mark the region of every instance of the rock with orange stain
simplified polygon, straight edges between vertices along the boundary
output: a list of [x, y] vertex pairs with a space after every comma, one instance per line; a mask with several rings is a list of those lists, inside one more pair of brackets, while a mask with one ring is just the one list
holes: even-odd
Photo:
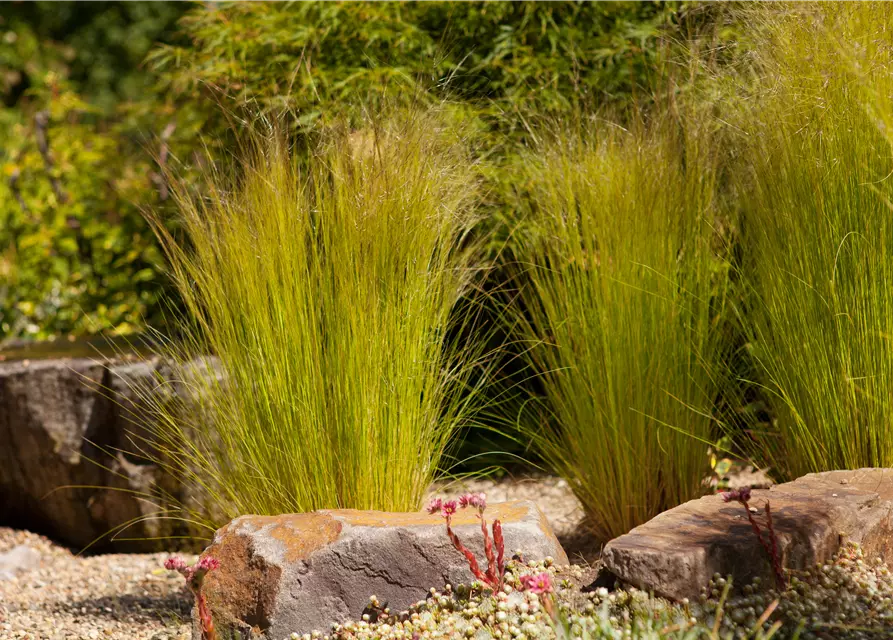
[[[444, 521], [439, 515], [347, 510], [329, 510], [311, 513], [274, 516], [244, 516], [236, 519], [218, 531], [213, 544], [204, 552], [220, 560], [220, 568], [208, 574], [203, 587], [219, 628], [242, 632], [242, 637], [284, 638], [295, 632], [328, 631], [333, 623], [359, 619], [373, 594], [396, 613], [425, 597], [431, 587], [441, 588], [446, 584], [472, 583], [473, 579], [464, 557], [453, 548], [446, 535]], [[524, 501], [489, 505], [486, 514], [489, 523], [497, 517], [503, 523], [507, 557], [520, 548], [525, 560], [538, 560], [550, 556], [559, 564], [567, 564], [567, 557], [541, 511], [534, 502]], [[481, 527], [474, 513], [466, 510], [453, 517], [453, 529], [486, 567]]]

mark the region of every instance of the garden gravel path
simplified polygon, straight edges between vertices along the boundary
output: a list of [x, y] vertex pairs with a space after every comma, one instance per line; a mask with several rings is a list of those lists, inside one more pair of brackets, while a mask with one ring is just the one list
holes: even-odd
[[[22, 544], [40, 553], [40, 566], [5, 580], [0, 575], [0, 640], [188, 640], [190, 628], [186, 623], [192, 598], [185, 590], [181, 575], [160, 569], [168, 554], [118, 554], [79, 556], [37, 534], [0, 527], [0, 555]], [[600, 549], [581, 532], [582, 509], [565, 481], [551, 476], [527, 477], [506, 476], [496, 480], [490, 479], [437, 483], [429, 495], [452, 496], [471, 491], [486, 493], [490, 502], [513, 500], [532, 500], [538, 503], [574, 563], [588, 565], [596, 561]], [[761, 478], [744, 473], [733, 480], [732, 484], [758, 484]]]
[[0, 527], [0, 554], [20, 545], [26, 545], [40, 553], [39, 568], [24, 572], [9, 580], [0, 580], [0, 637], [4, 640], [172, 640], [189, 639], [189, 627], [181, 622], [188, 618], [189, 596], [184, 590], [182, 577], [174, 573], [158, 570], [168, 554], [115, 554], [80, 557], [41, 536], [29, 532]]

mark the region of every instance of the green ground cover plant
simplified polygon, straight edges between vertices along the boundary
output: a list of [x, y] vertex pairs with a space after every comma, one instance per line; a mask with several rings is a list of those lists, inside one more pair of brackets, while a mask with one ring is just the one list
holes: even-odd
[[756, 378], [771, 406], [772, 424], [752, 427], [740, 443], [780, 481], [810, 472], [893, 465], [893, 434], [890, 424], [893, 359], [889, 338], [893, 335], [893, 219], [891, 215], [891, 109], [889, 89], [893, 84], [893, 12], [885, 5], [873, 3], [831, 3], [819, 5], [796, 4], [751, 8], [744, 14], [753, 28], [755, 58], [743, 82], [733, 89], [746, 97], [734, 123], [741, 133], [742, 170], [737, 173], [741, 224], [743, 303], [739, 312]]
[[[155, 403], [158, 422], [151, 439], [161, 442], [160, 462], [187, 486], [201, 487], [205, 507], [194, 516], [213, 527], [244, 513], [272, 514], [338, 508], [415, 511], [435, 475], [446, 462], [444, 455], [458, 428], [470, 419], [478, 391], [466, 385], [480, 353], [474, 346], [451, 347], [446, 334], [474, 320], [472, 310], [454, 317], [453, 307], [478, 277], [477, 244], [471, 237], [476, 189], [473, 162], [440, 111], [370, 121], [364, 130], [333, 129], [304, 161], [277, 139], [246, 142], [244, 162], [235, 175], [212, 174], [204, 198], [180, 183], [174, 191], [181, 208], [183, 237], [171, 235], [158, 219], [155, 224], [189, 317], [181, 329], [182, 339], [163, 349], [191, 391], [190, 398]], [[218, 358], [220, 376], [194, 375], [210, 352]]]
[[293, 640], [309, 640], [316, 637], [328, 640], [395, 639], [418, 636], [428, 638], [544, 638], [592, 640], [825, 640], [864, 640], [889, 637], [893, 614], [893, 578], [882, 560], [868, 558], [858, 546], [849, 543], [829, 562], [792, 575], [791, 586], [783, 591], [766, 590], [757, 582], [736, 593], [728, 579], [715, 574], [696, 602], [673, 603], [633, 588], [610, 591], [603, 587], [581, 590], [582, 567], [554, 565], [551, 559], [525, 563], [516, 556], [507, 562], [504, 588], [492, 593], [478, 584], [447, 586], [441, 590], [431, 589], [430, 595], [403, 612], [390, 611], [373, 595], [363, 620], [351, 621], [314, 634], [292, 634]]
[[723, 380], [721, 323], [728, 282], [715, 188], [716, 171], [708, 142], [700, 133], [660, 121], [631, 130], [597, 120], [555, 136], [524, 158], [517, 175], [526, 189], [518, 202], [524, 215], [513, 235], [513, 255], [519, 293], [517, 303], [509, 308], [514, 335], [542, 392], [527, 407], [537, 419], [526, 418], [523, 430], [548, 467], [566, 479], [583, 505], [591, 532], [604, 541], [619, 535], [666, 509], [698, 495], [707, 469], [706, 444], [713, 420], [710, 411]]

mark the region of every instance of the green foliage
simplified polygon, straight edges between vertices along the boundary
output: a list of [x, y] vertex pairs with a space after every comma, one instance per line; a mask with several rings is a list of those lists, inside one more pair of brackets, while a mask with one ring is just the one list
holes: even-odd
[[893, 336], [893, 222], [889, 211], [893, 198], [890, 181], [893, 68], [893, 12], [884, 4], [850, 3], [753, 9], [746, 16], [756, 28], [755, 86], [744, 87], [752, 93], [736, 124], [746, 134], [744, 164], [752, 169], [741, 172], [742, 241], [745, 260], [741, 274], [749, 296], [741, 314], [760, 383], [765, 387], [775, 418], [772, 428], [753, 431], [749, 449], [783, 480], [819, 470], [893, 466], [893, 430], [890, 425], [893, 360], [889, 337]]
[[[182, 210], [184, 238], [178, 240], [155, 221], [178, 289], [191, 318], [182, 328], [186, 346], [166, 349], [191, 391], [192, 400], [156, 404], [158, 421], [153, 440], [161, 442], [161, 462], [187, 486], [202, 487], [206, 502], [196, 517], [215, 526], [243, 513], [275, 514], [329, 508], [416, 510], [456, 430], [467, 421], [478, 393], [465, 387], [475, 359], [475, 347], [452, 348], [445, 338], [450, 327], [453, 307], [475, 278], [474, 243], [468, 240], [476, 189], [470, 161], [461, 144], [435, 114], [417, 114], [334, 133], [311, 154], [307, 167], [278, 140], [248, 142], [245, 162], [233, 178], [213, 173], [205, 199], [179, 185], [176, 198]], [[219, 358], [221, 378], [194, 374], [208, 352]]]
[[591, 532], [605, 541], [700, 493], [707, 468], [706, 450], [713, 420], [710, 413], [722, 381], [723, 334], [719, 330], [727, 289], [726, 262], [715, 248], [724, 246], [717, 234], [716, 171], [708, 135], [693, 126], [676, 131], [667, 121], [629, 131], [601, 122], [563, 130], [526, 157], [516, 173], [530, 189], [517, 205], [526, 214], [515, 234], [521, 304], [513, 308], [516, 337], [543, 393], [537, 405], [539, 420], [528, 428], [530, 441], [552, 470], [566, 479], [583, 505]]
[[89, 334], [105, 329], [128, 334], [157, 309], [163, 288], [160, 277], [161, 256], [151, 231], [138, 208], [150, 204], [150, 172], [154, 169], [147, 154], [140, 162], [121, 163], [122, 142], [116, 132], [102, 132], [89, 121], [96, 111], [51, 78], [53, 97], [47, 101], [46, 123], [16, 121], [8, 126], [7, 155], [0, 192], [0, 335], [22, 335], [44, 339], [58, 333]]
[[54, 72], [66, 80], [72, 89], [92, 105], [107, 111], [113, 110], [119, 100], [142, 99], [154, 80], [140, 67], [148, 51], [157, 43], [172, 37], [171, 27], [190, 5], [178, 2], [98, 2], [90, 3], [63, 1], [49, 2], [10, 3], [5, 5], [0, 20], [3, 36], [0, 40], [0, 68], [4, 69], [0, 81], [6, 106], [16, 106], [29, 88], [42, 86], [47, 72]]
[[[527, 111], [556, 111], [582, 100], [597, 105], [626, 103], [657, 76], [661, 31], [687, 16], [688, 5], [673, 3], [491, 3], [487, 2], [275, 3], [59, 3], [7, 4], [0, 20], [0, 88], [6, 108], [0, 108], [0, 160], [6, 172], [0, 187], [0, 255], [0, 338], [125, 331], [161, 321], [159, 295], [165, 287], [154, 248], [149, 247], [138, 209], [166, 209], [152, 165], [166, 131], [170, 165], [189, 175], [196, 151], [207, 147], [220, 159], [233, 151], [233, 119], [288, 114], [299, 133], [346, 116], [358, 122], [385, 103], [438, 103], [445, 94], [478, 125], [475, 144], [487, 155], [504, 143], [503, 133], [520, 132]], [[50, 154], [58, 157], [53, 168], [70, 199], [61, 207], [55, 201], [35, 141], [34, 115], [42, 110], [50, 110]], [[73, 214], [90, 233], [91, 251], [72, 252], [73, 230], [65, 224]], [[23, 213], [8, 179], [18, 173], [17, 187], [29, 200], [29, 213]], [[506, 184], [506, 172], [498, 166], [488, 174], [495, 184]], [[501, 207], [502, 186], [492, 191]], [[176, 30], [171, 25], [186, 13]]]
[[[104, 331], [128, 333], [147, 322], [157, 322], [164, 285], [161, 274], [161, 254], [139, 208], [160, 206], [158, 185], [153, 180], [154, 162], [136, 110], [117, 100], [142, 97], [152, 81], [137, 66], [154, 41], [182, 10], [172, 4], [116, 3], [86, 5], [79, 3], [26, 3], [6, 5], [0, 22], [0, 89], [6, 108], [0, 108], [0, 160], [3, 170], [0, 183], [0, 338], [24, 336], [45, 339], [62, 334], [88, 334]], [[45, 124], [35, 121], [45, 111]]]
[[[532, 108], [552, 110], [565, 108], [584, 95], [603, 101], [629, 101], [631, 95], [654, 78], [660, 31], [675, 15], [678, 4], [622, 2], [614, 3], [368, 2], [342, 3], [225, 3], [211, 8], [197, 7], [181, 22], [188, 45], [159, 47], [149, 58], [165, 75], [165, 81], [176, 92], [213, 90], [231, 108], [248, 105], [279, 113], [286, 110], [297, 114], [300, 126], [387, 100], [437, 100], [440, 88], [485, 114], [524, 113]], [[358, 106], [357, 96], [366, 100]]]

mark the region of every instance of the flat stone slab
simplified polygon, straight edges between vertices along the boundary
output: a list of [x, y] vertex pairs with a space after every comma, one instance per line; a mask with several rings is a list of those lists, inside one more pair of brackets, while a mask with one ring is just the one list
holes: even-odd
[[[214, 543], [203, 553], [219, 559], [220, 567], [207, 575], [203, 587], [218, 628], [250, 635], [249, 629], [266, 637], [281, 640], [292, 633], [329, 632], [333, 623], [359, 619], [373, 594], [397, 613], [424, 598], [431, 587], [441, 588], [445, 584], [471, 583], [474, 579], [463, 556], [453, 548], [446, 534], [444, 520], [438, 515], [347, 510], [330, 510], [311, 513], [274, 516], [242, 516], [216, 532]], [[519, 548], [525, 560], [538, 560], [550, 556], [558, 563], [568, 564], [567, 557], [539, 508], [530, 500], [492, 504], [485, 511], [488, 525], [496, 518], [502, 521], [507, 559]], [[453, 530], [486, 568], [480, 524], [472, 511], [463, 509], [453, 517]], [[192, 638], [200, 640], [197, 624]]]
[[[766, 585], [774, 584], [771, 563], [752, 529], [742, 505], [736, 502], [725, 503], [719, 494], [690, 501], [666, 512], [606, 544], [602, 557], [605, 568], [625, 583], [676, 600], [696, 598], [715, 573], [733, 576], [733, 584], [740, 588], [759, 576]], [[837, 471], [809, 474], [792, 482], [774, 486], [767, 490], [753, 490], [750, 505], [760, 511], [753, 514], [761, 525], [765, 522], [763, 507], [769, 501], [784, 568], [801, 569], [829, 561], [845, 540], [859, 543], [867, 554], [880, 557], [893, 568], [893, 469], [868, 468], [853, 471]]]

